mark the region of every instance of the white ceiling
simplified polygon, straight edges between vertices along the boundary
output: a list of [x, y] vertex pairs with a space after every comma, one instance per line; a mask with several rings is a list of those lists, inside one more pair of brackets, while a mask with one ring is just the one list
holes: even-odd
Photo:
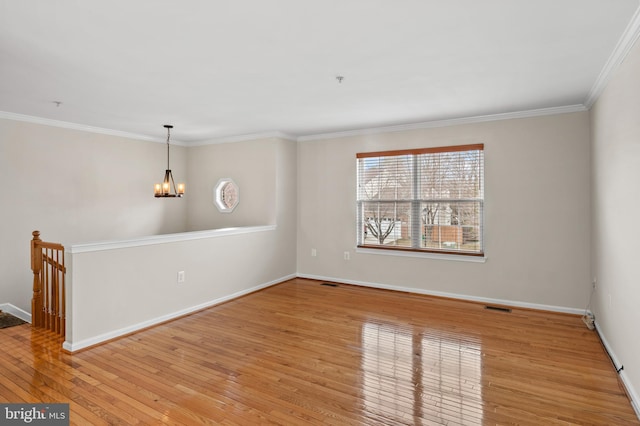
[[[633, 29], [639, 0], [195, 0], [0, 0], [0, 111], [34, 117], [117, 131], [164, 140], [166, 123], [175, 125], [172, 138], [187, 142], [278, 132], [296, 137], [333, 132], [586, 104], [603, 79], [621, 42], [629, 39], [628, 25]], [[345, 76], [341, 84], [335, 78]]]

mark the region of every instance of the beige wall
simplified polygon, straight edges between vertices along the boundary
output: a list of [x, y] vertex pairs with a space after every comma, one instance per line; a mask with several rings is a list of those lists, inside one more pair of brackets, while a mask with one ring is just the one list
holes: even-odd
[[[222, 228], [236, 226], [248, 226], [270, 224], [275, 224], [276, 172], [276, 147], [280, 140], [273, 138], [242, 142], [197, 146], [188, 148], [188, 196], [187, 200], [188, 206], [187, 229], [191, 231]], [[220, 178], [231, 178], [239, 187], [240, 202], [231, 213], [220, 213], [213, 202], [213, 189]]]
[[[264, 149], [250, 144], [239, 144], [225, 148], [230, 160], [249, 147], [259, 149], [271, 163], [270, 167], [277, 172], [268, 177], [261, 175], [253, 177], [271, 194], [269, 205], [277, 219], [277, 224], [265, 230], [230, 235], [222, 231], [189, 232], [182, 236], [162, 236], [171, 240], [143, 239], [138, 243], [87, 251], [85, 246], [71, 247], [72, 264], [69, 290], [73, 308], [67, 323], [69, 332], [65, 346], [71, 351], [103, 341], [227, 299], [295, 276], [296, 270], [296, 142], [273, 139], [265, 142]], [[177, 271], [185, 271], [185, 283], [177, 283]], [[96, 273], [103, 265], [112, 265], [109, 269]], [[216, 158], [224, 163], [223, 155], [218, 150]], [[237, 170], [236, 176], [244, 176], [242, 170]]]
[[[298, 144], [298, 273], [307, 276], [361, 283], [369, 283], [415, 290], [578, 309], [586, 307], [589, 294], [590, 193], [589, 116], [585, 112], [541, 117], [312, 141]], [[476, 263], [355, 253], [356, 152], [465, 144], [485, 143], [485, 223], [486, 263]], [[344, 260], [344, 251], [350, 251], [350, 260]], [[317, 256], [311, 257], [311, 249], [316, 248]]]
[[[186, 225], [186, 204], [183, 200], [153, 199], [153, 184], [162, 180], [166, 163], [166, 146], [160, 143], [148, 142], [10, 120], [0, 119], [0, 182], [4, 183], [0, 213], [0, 303], [10, 303], [28, 312], [30, 307], [32, 275], [29, 262], [29, 242], [32, 231], [38, 229], [46, 241], [70, 243], [118, 239], [183, 231]], [[171, 146], [171, 164], [175, 177], [184, 179], [186, 171], [186, 153], [184, 147]]]
[[638, 213], [640, 209], [640, 70], [640, 44], [636, 43], [591, 111], [593, 172], [593, 276], [597, 278], [597, 283], [593, 306], [599, 329], [608, 342], [619, 365], [625, 365], [621, 375], [631, 388], [637, 409], [640, 416], [640, 344], [637, 327], [640, 323], [640, 273], [637, 256], [639, 252], [640, 230], [638, 223]]

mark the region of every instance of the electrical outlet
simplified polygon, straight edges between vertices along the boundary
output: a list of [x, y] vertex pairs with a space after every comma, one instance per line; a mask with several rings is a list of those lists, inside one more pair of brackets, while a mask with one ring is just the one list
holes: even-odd
[[185, 281], [185, 271], [179, 271], [177, 274], [177, 282], [180, 283], [184, 283]]
[[314, 248], [312, 248], [311, 251], [311, 255], [312, 257], [316, 257], [317, 255], [317, 250]]
[[594, 291], [597, 287], [597, 277], [594, 276], [592, 280], [592, 288]]
[[350, 253], [349, 251], [345, 251], [344, 254], [344, 260], [350, 260]]

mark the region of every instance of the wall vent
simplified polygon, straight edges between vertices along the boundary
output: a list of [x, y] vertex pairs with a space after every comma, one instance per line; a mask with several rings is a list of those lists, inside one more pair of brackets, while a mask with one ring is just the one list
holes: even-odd
[[486, 304], [485, 309], [490, 310], [502, 312], [511, 313], [511, 309], [503, 307], [487, 305]]

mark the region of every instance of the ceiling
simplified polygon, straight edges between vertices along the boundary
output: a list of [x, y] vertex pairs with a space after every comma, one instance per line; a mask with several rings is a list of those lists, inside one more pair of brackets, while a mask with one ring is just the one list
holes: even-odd
[[296, 138], [327, 133], [571, 106], [587, 106], [637, 18], [638, 0], [273, 0], [102, 0], [0, 0], [0, 110], [8, 117], [20, 115], [115, 131], [162, 141], [167, 136], [162, 124], [174, 124], [172, 138], [188, 143], [278, 132]]

